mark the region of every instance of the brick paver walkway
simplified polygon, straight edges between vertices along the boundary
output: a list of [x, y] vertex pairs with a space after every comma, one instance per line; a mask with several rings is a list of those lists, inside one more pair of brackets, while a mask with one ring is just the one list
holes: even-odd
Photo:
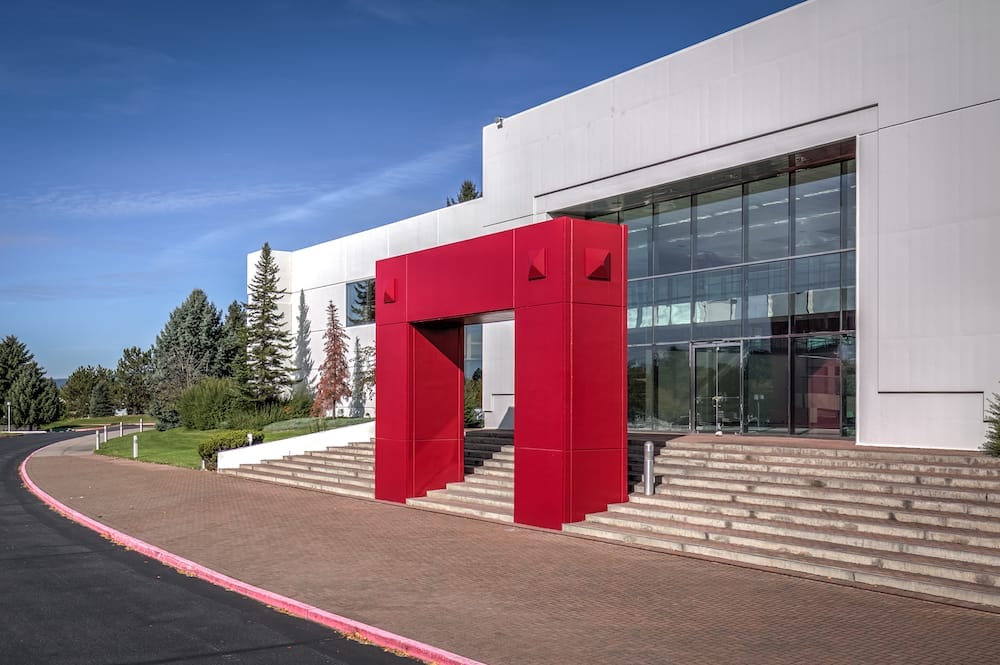
[[275, 486], [210, 473], [92, 456], [36, 456], [27, 467], [32, 480], [65, 504], [112, 527], [231, 576], [336, 613], [491, 664], [568, 663], [764, 663], [995, 664], [1000, 662], [1000, 615], [804, 579], [392, 505]]

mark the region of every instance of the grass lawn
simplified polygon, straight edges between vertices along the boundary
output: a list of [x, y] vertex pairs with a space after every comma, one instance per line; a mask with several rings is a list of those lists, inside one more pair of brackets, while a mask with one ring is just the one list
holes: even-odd
[[[139, 460], [143, 461], [196, 469], [201, 467], [201, 460], [197, 453], [199, 444], [214, 435], [219, 430], [192, 430], [184, 428], [176, 428], [171, 430], [161, 431], [152, 430], [138, 434]], [[98, 454], [127, 458], [132, 458], [132, 434], [123, 437], [111, 438], [106, 442], [102, 442]], [[316, 432], [315, 428], [302, 427], [293, 429], [284, 429], [280, 431], [266, 430], [264, 442], [270, 442]], [[328, 424], [329, 428], [353, 424], [349, 419], [337, 419], [348, 422]]]

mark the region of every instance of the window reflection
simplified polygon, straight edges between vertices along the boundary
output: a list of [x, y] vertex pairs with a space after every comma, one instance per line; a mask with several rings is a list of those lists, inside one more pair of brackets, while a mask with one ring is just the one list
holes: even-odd
[[694, 338], [699, 339], [724, 338], [739, 337], [741, 332], [742, 295], [742, 269], [736, 268], [694, 274]]
[[788, 263], [784, 261], [747, 266], [747, 317], [744, 330], [746, 335], [752, 337], [787, 334], [789, 327], [788, 321], [789, 313], [789, 284]]
[[654, 358], [656, 377], [656, 392], [654, 429], [665, 431], [689, 431], [691, 409], [690, 384], [689, 349], [687, 344], [654, 347]]
[[626, 324], [629, 344], [648, 343], [652, 341], [652, 327], [654, 322], [652, 284], [651, 280], [628, 282], [627, 295], [628, 302], [626, 316]]
[[656, 341], [680, 341], [690, 339], [691, 335], [690, 326], [691, 322], [691, 291], [692, 279], [690, 274], [655, 279], [654, 285], [655, 305], [655, 335]]
[[839, 434], [841, 425], [841, 369], [839, 336], [797, 337], [794, 342], [794, 389], [793, 393], [794, 431], [798, 433], [819, 434]]
[[346, 322], [347, 326], [368, 324], [375, 322], [375, 279], [369, 279], [347, 283], [346, 288]]
[[841, 302], [840, 265], [841, 259], [839, 254], [831, 254], [797, 259], [792, 262], [792, 289], [794, 294], [793, 331], [799, 333], [839, 330]]
[[840, 163], [835, 163], [808, 169], [799, 170], [794, 173], [795, 247], [795, 254], [802, 254], [835, 250], [841, 247], [841, 224]]
[[629, 278], [648, 276], [650, 272], [650, 238], [652, 223], [652, 205], [621, 212], [622, 223], [628, 225], [628, 274]]
[[732, 264], [740, 262], [742, 253], [742, 186], [735, 186], [696, 195], [695, 268], [707, 268]]
[[788, 257], [789, 233], [788, 219], [789, 215], [788, 174], [781, 174], [774, 177], [747, 184], [747, 220], [748, 242], [747, 260], [752, 261]]
[[643, 429], [648, 427], [652, 408], [650, 403], [653, 395], [651, 384], [653, 378], [652, 365], [652, 349], [648, 347], [631, 347], [628, 351], [627, 371], [628, 391], [627, 411], [628, 425], [631, 428]]
[[656, 205], [654, 237], [655, 247], [655, 274], [667, 274], [691, 269], [691, 217], [690, 196], [661, 203]]
[[783, 338], [749, 340], [744, 343], [745, 365], [745, 411], [748, 431], [763, 432], [788, 433], [788, 340]]

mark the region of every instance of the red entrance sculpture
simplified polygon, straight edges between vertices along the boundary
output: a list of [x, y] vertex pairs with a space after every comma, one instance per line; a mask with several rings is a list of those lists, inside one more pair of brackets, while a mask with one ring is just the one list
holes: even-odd
[[626, 229], [622, 226], [562, 218], [379, 261], [376, 265], [376, 379], [377, 383], [375, 497], [400, 502], [463, 479], [463, 325], [468, 322], [515, 319], [515, 456], [514, 522], [556, 529], [626, 499], [625, 361]]

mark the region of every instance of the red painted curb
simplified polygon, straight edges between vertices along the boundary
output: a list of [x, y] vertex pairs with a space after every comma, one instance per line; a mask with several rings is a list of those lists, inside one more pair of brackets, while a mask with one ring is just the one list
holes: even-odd
[[479, 662], [321, 609], [241, 581], [218, 572], [109, 527], [63, 504], [37, 486], [27, 474], [26, 465], [35, 453], [31, 453], [19, 466], [19, 475], [28, 489], [49, 506], [69, 519], [89, 528], [123, 546], [141, 553], [180, 571], [291, 614], [323, 625], [349, 636], [358, 637], [381, 647], [399, 651], [409, 656], [439, 665], [484, 665]]

